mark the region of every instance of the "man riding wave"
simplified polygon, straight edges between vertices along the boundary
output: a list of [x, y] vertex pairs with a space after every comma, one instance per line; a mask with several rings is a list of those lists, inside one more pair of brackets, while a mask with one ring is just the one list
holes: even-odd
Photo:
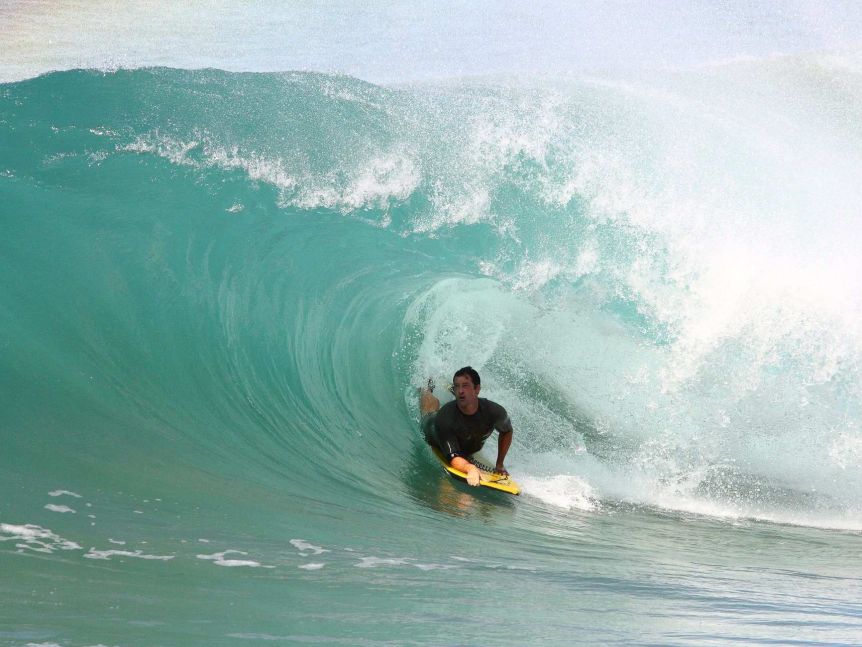
[[508, 475], [504, 465], [504, 460], [511, 444], [513, 436], [513, 428], [506, 410], [499, 404], [478, 396], [481, 388], [480, 375], [471, 366], [460, 368], [454, 375], [451, 389], [456, 399], [441, 406], [439, 399], [433, 395], [433, 383], [429, 380], [428, 386], [420, 390], [420, 402], [421, 426], [427, 442], [440, 450], [451, 466], [467, 474], [467, 482], [472, 486], [480, 485], [480, 470], [468, 458], [480, 450], [495, 428], [498, 432], [498, 452], [495, 471]]

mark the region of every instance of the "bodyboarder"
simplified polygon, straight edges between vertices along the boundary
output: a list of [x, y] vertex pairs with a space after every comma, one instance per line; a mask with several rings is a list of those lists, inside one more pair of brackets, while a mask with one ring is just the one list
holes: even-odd
[[433, 383], [429, 379], [428, 386], [420, 389], [420, 403], [421, 427], [427, 442], [438, 448], [452, 467], [466, 474], [468, 485], [479, 486], [480, 470], [469, 460], [471, 455], [481, 450], [484, 443], [496, 428], [498, 432], [498, 450], [495, 471], [504, 474], [508, 474], [504, 466], [504, 460], [511, 444], [513, 436], [513, 428], [506, 410], [499, 404], [478, 396], [481, 388], [480, 375], [471, 366], [460, 368], [453, 376], [452, 391], [456, 399], [441, 406], [439, 399], [433, 395]]

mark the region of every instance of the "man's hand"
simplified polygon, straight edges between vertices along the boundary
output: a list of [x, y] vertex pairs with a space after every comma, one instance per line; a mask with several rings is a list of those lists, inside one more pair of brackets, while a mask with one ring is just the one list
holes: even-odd
[[461, 456], [454, 456], [450, 463], [452, 467], [466, 474], [467, 483], [472, 486], [478, 486], [480, 482], [480, 473], [478, 467]]

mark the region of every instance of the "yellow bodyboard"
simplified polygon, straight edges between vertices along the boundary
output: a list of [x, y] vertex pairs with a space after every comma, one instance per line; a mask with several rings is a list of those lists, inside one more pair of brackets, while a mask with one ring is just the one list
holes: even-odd
[[[480, 486], [483, 486], [516, 495], [520, 494], [520, 487], [510, 476], [484, 470], [480, 469]], [[431, 446], [432, 451], [443, 467], [450, 475], [462, 481], [466, 482], [466, 474], [452, 467], [446, 460], [438, 448]]]

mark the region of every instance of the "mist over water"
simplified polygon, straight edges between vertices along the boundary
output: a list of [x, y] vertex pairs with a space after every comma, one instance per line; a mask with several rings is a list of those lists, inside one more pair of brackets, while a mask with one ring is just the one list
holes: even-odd
[[[498, 605], [481, 604], [487, 586], [510, 592], [549, 628], [545, 644], [568, 644], [575, 626], [584, 644], [773, 641], [778, 638], [851, 644], [859, 628], [859, 572], [852, 559], [862, 524], [861, 382], [862, 72], [855, 5], [797, 3], [773, 7], [573, 7], [548, 2], [530, 15], [513, 5], [470, 5], [454, 29], [441, 10], [417, 27], [428, 9], [394, 4], [371, 9], [208, 5], [167, 9], [157, 17], [142, 4], [115, 14], [110, 29], [93, 22], [100, 5], [23, 3], [4, 8], [2, 39], [16, 53], [1, 65], [0, 119], [0, 269], [4, 281], [0, 303], [0, 557], [5, 645], [192, 644], [368, 640], [441, 644], [452, 604], [477, 605], [466, 632], [503, 644], [525, 644], [532, 632]], [[469, 363], [482, 373], [484, 395], [507, 406], [517, 432], [506, 464], [524, 488], [518, 499], [472, 492], [442, 477], [417, 432], [416, 388]], [[109, 600], [126, 596], [148, 604], [103, 615]], [[60, 614], [37, 612], [49, 582]], [[428, 48], [429, 39], [451, 28], [448, 48]], [[402, 60], [385, 55], [394, 40], [409, 45]], [[615, 622], [598, 621], [595, 609], [615, 609]], [[533, 603], [553, 593], [556, 608]], [[211, 591], [206, 606], [190, 590]]]

